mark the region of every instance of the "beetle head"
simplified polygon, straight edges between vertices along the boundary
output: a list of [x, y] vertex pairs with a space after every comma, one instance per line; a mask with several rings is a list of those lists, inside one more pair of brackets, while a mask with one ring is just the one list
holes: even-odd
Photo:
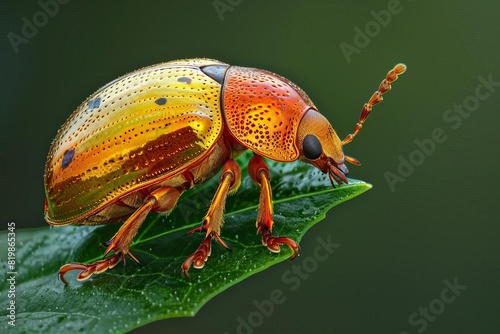
[[349, 172], [345, 165], [345, 161], [356, 165], [360, 165], [359, 161], [354, 158], [344, 155], [342, 147], [351, 142], [360, 131], [366, 119], [371, 112], [373, 106], [383, 100], [382, 95], [391, 89], [391, 83], [397, 80], [398, 76], [405, 72], [406, 68], [405, 64], [399, 64], [389, 71], [384, 80], [380, 84], [378, 89], [364, 105], [361, 114], [359, 121], [354, 128], [354, 132], [341, 141], [332, 127], [326, 118], [313, 108], [309, 109], [303, 117], [299, 125], [297, 135], [297, 146], [300, 152], [300, 159], [315, 166], [324, 173], [328, 173], [332, 186], [334, 186], [334, 180], [337, 184], [348, 183], [347, 176]]
[[309, 109], [300, 122], [297, 135], [297, 144], [300, 154], [300, 160], [311, 164], [323, 172], [328, 174], [333, 186], [334, 186], [334, 180], [337, 184], [348, 183], [347, 176], [349, 172], [345, 164], [346, 158], [342, 150], [343, 144], [333, 128], [326, 118], [315, 109]]

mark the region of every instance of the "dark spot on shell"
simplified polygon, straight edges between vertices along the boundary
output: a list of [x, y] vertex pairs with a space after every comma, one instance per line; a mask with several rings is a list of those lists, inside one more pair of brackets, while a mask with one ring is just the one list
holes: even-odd
[[98, 97], [88, 102], [87, 106], [91, 109], [95, 109], [99, 107], [101, 103], [101, 99], [102, 98]]
[[188, 84], [190, 84], [192, 81], [192, 79], [188, 77], [181, 77], [176, 80], [179, 82], [184, 82]]
[[166, 104], [167, 100], [168, 99], [161, 97], [163, 98], [159, 98], [154, 102], [158, 105], [162, 105]]
[[75, 153], [75, 149], [70, 149], [72, 150], [67, 150], [64, 154], [62, 161], [62, 168], [64, 169], [68, 167], [71, 162], [73, 158]]

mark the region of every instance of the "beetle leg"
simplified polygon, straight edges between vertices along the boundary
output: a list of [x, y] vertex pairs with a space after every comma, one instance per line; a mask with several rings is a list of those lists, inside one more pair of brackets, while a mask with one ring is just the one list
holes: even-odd
[[224, 248], [231, 250], [220, 237], [220, 232], [223, 222], [223, 212], [225, 207], [227, 196], [235, 193], [239, 187], [241, 182], [241, 171], [239, 166], [234, 160], [230, 159], [225, 162], [220, 178], [220, 183], [201, 226], [190, 231], [186, 234], [203, 231], [207, 232], [205, 238], [197, 250], [186, 259], [182, 265], [182, 269], [186, 277], [190, 278], [188, 271], [192, 264], [195, 269], [201, 269], [204, 265], [211, 253], [211, 241], [214, 237]]
[[182, 193], [182, 189], [172, 188], [159, 188], [146, 197], [145, 201], [124, 223], [110, 241], [103, 244], [108, 247], [104, 253], [104, 257], [113, 251], [113, 256], [99, 260], [90, 264], [74, 263], [67, 264], [61, 267], [59, 271], [59, 277], [63, 283], [68, 284], [68, 281], [63, 277], [67, 272], [73, 270], [83, 270], [77, 275], [77, 279], [82, 281], [87, 279], [94, 274], [98, 274], [114, 267], [123, 259], [124, 265], [127, 254], [139, 265], [139, 261], [130, 253], [129, 248], [132, 241], [141, 225], [150, 211], [155, 211], [160, 212], [169, 211], [173, 209], [178, 199]]
[[[68, 284], [68, 281], [63, 277], [67, 272], [73, 270], [83, 270], [77, 276], [77, 280], [86, 280], [95, 273], [96, 274], [101, 273], [116, 266], [121, 259], [125, 261], [125, 257], [128, 252], [129, 245], [136, 233], [139, 227], [153, 207], [155, 203], [154, 198], [151, 198], [128, 218], [115, 235], [107, 244], [109, 244], [104, 254], [104, 257], [111, 251], [115, 252], [113, 256], [94, 262], [90, 264], [74, 263], [67, 264], [61, 267], [59, 271], [59, 277], [63, 283]], [[134, 256], [131, 257], [138, 263]]]
[[260, 195], [258, 215], [256, 223], [257, 233], [262, 233], [262, 244], [268, 248], [271, 252], [278, 253], [280, 252], [280, 245], [287, 245], [294, 251], [290, 259], [294, 258], [298, 255], [299, 249], [299, 245], [293, 240], [287, 237], [276, 237], [272, 235], [273, 220], [272, 216], [273, 212], [272, 193], [270, 182], [270, 172], [267, 165], [261, 156], [255, 155], [251, 158], [248, 167], [248, 171], [251, 178], [261, 189]]

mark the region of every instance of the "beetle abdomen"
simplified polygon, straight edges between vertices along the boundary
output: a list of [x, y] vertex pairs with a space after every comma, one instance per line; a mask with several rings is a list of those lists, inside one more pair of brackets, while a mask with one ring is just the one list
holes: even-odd
[[67, 224], [84, 219], [104, 206], [126, 194], [164, 179], [182, 171], [209, 152], [222, 132], [222, 116], [220, 108], [221, 86], [217, 81], [203, 73], [200, 67], [210, 65], [226, 65], [215, 60], [195, 59], [159, 64], [132, 72], [113, 81], [96, 92], [80, 105], [62, 127], [50, 150], [46, 166], [45, 179], [47, 202], [46, 220], [52, 224]]

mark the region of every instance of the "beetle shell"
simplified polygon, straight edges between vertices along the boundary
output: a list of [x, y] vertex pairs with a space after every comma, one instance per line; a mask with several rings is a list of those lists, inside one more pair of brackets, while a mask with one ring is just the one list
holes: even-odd
[[113, 201], [129, 193], [178, 174], [201, 159], [210, 152], [222, 132], [223, 120], [220, 105], [221, 84], [200, 70], [204, 66], [219, 65], [223, 70], [227, 65], [217, 61], [205, 59], [194, 59], [169, 62], [137, 70], [115, 80], [101, 88], [80, 105], [61, 128], [50, 149], [45, 170], [45, 188], [46, 194], [45, 217], [49, 224], [58, 225], [76, 223], [97, 212]]
[[[61, 128], [50, 150], [45, 171], [45, 218], [50, 225], [107, 223], [124, 217], [131, 212], [111, 208], [103, 210], [111, 204], [128, 206], [126, 202], [137, 202], [146, 198], [154, 186], [172, 179], [177, 175], [191, 174], [191, 178], [180, 178], [169, 186], [189, 188], [197, 183], [192, 180], [194, 168], [202, 162], [212, 160], [213, 166], [197, 177], [199, 182], [212, 176], [231, 153], [235, 156], [241, 151], [249, 149], [262, 156], [285, 162], [297, 160], [300, 154], [296, 139], [300, 121], [309, 110], [317, 111], [310, 99], [299, 87], [282, 77], [264, 70], [233, 66], [210, 59], [186, 59], [159, 64], [132, 72], [115, 80], [101, 88], [80, 105]], [[210, 152], [217, 147], [219, 152], [210, 157]], [[137, 197], [128, 196], [141, 191]]]

